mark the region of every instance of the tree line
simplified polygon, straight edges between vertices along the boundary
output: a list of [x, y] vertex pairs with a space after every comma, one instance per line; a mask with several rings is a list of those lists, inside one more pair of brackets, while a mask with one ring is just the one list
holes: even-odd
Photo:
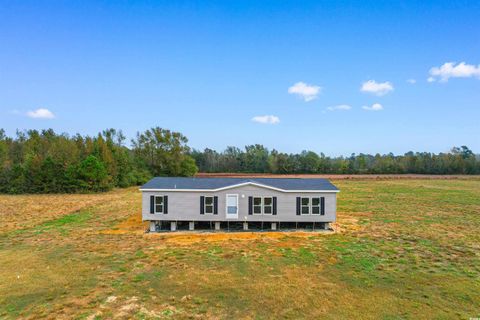
[[191, 154], [201, 172], [263, 173], [284, 174], [372, 174], [480, 174], [480, 157], [476, 155], [466, 146], [452, 148], [450, 152], [436, 154], [425, 152], [408, 152], [403, 155], [395, 155], [391, 153], [382, 155], [358, 154], [353, 154], [348, 157], [328, 157], [322, 153], [318, 154], [312, 151], [304, 151], [298, 154], [289, 154], [267, 149], [261, 145], [257, 144], [248, 146], [243, 150], [235, 147], [228, 147], [222, 153], [207, 148], [203, 151], [193, 150]]
[[0, 193], [64, 193], [105, 191], [117, 187], [124, 187], [142, 184], [153, 176], [192, 176], [198, 171], [193, 159], [189, 154], [190, 150], [187, 144], [187, 138], [180, 133], [156, 127], [137, 134], [131, 141], [131, 148], [125, 145], [126, 138], [122, 132], [114, 129], [107, 129], [95, 136], [57, 134], [51, 129], [39, 131], [35, 130], [18, 131], [14, 137], [7, 137], [4, 130], [0, 128]]
[[424, 152], [408, 152], [403, 155], [383, 154], [385, 155], [353, 154], [349, 157], [330, 157], [310, 151], [288, 154], [269, 149], [259, 144], [246, 146], [243, 150], [236, 147], [228, 147], [222, 153], [209, 149], [202, 151], [189, 149], [188, 139], [180, 133], [156, 127], [137, 134], [127, 146], [125, 137], [121, 130], [107, 129], [93, 136], [72, 135], [55, 133], [52, 129], [19, 131], [12, 137], [7, 136], [4, 130], [0, 128], [0, 193], [57, 193], [96, 192], [109, 190], [115, 187], [125, 187], [142, 184], [154, 176], [194, 176], [198, 171], [205, 172], [295, 174], [301, 173], [350, 174], [400, 174], [404, 173], [427, 174], [480, 174], [480, 157], [476, 155], [466, 146], [455, 147], [449, 152], [436, 154]]

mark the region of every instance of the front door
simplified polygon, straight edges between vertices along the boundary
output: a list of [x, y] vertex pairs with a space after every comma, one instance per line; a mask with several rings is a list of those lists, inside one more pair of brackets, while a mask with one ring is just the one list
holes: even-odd
[[229, 219], [238, 219], [238, 209], [239, 211], [238, 204], [238, 194], [227, 194], [226, 197], [226, 218]]

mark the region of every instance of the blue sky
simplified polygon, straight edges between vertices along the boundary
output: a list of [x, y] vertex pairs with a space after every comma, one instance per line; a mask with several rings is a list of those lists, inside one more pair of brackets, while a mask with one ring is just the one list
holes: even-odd
[[0, 125], [11, 135], [17, 129], [52, 128], [60, 132], [92, 134], [109, 127], [120, 128], [130, 137], [150, 127], [158, 126], [182, 132], [189, 138], [189, 146], [200, 149], [207, 147], [222, 150], [229, 145], [240, 146], [257, 143], [286, 152], [309, 150], [334, 155], [347, 155], [360, 152], [375, 153], [418, 151], [443, 152], [454, 146], [465, 145], [480, 153], [480, 1], [276, 1], [208, 1], [94, 2], [0, 1]]

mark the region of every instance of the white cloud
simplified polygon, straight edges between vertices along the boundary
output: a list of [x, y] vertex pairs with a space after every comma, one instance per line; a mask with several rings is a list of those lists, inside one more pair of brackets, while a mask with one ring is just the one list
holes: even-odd
[[55, 118], [55, 115], [49, 110], [44, 108], [40, 108], [35, 110], [26, 112], [26, 115], [31, 118], [44, 119], [51, 119]]
[[436, 81], [434, 77], [429, 77], [427, 80], [427, 82], [431, 82], [429, 83], [434, 82]]
[[350, 105], [342, 104], [340, 105], [339, 105], [327, 107], [327, 110], [331, 111], [342, 110], [344, 111], [352, 109]]
[[[441, 82], [447, 82], [451, 78], [465, 78], [476, 77], [480, 79], [480, 65], [474, 66], [476, 65], [470, 65], [463, 62], [457, 64], [454, 62], [448, 62], [439, 67], [432, 67], [429, 72], [431, 76], [429, 79], [432, 78]], [[432, 80], [428, 82], [433, 82]]]
[[363, 83], [361, 88], [360, 91], [374, 94], [378, 96], [382, 96], [394, 90], [393, 86], [390, 82], [386, 81], [388, 82], [379, 83], [374, 80], [370, 80]]
[[370, 106], [363, 106], [362, 109], [369, 111], [379, 111], [383, 110], [383, 106], [382, 105], [378, 103], [374, 103], [373, 105], [369, 107]]
[[297, 82], [292, 86], [288, 88], [288, 93], [291, 94], [295, 94], [302, 98], [306, 102], [316, 99], [321, 92], [322, 91], [322, 87], [314, 85], [309, 85], [303, 82]]
[[408, 79], [407, 82], [411, 84], [415, 84], [416, 83], [416, 79]]
[[262, 116], [256, 116], [251, 119], [253, 121], [258, 123], [267, 124], [278, 124], [280, 121], [279, 117], [272, 115], [266, 115]]

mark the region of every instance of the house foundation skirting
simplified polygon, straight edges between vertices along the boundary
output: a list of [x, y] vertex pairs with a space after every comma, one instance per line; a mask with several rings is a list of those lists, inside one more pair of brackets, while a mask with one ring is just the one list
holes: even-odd
[[330, 222], [283, 222], [279, 221], [273, 222], [257, 221], [253, 222], [237, 221], [149, 221], [149, 225], [148, 232], [161, 232], [184, 231], [218, 231], [222, 232], [229, 231], [292, 231], [296, 230], [307, 231], [315, 231], [330, 230]]

